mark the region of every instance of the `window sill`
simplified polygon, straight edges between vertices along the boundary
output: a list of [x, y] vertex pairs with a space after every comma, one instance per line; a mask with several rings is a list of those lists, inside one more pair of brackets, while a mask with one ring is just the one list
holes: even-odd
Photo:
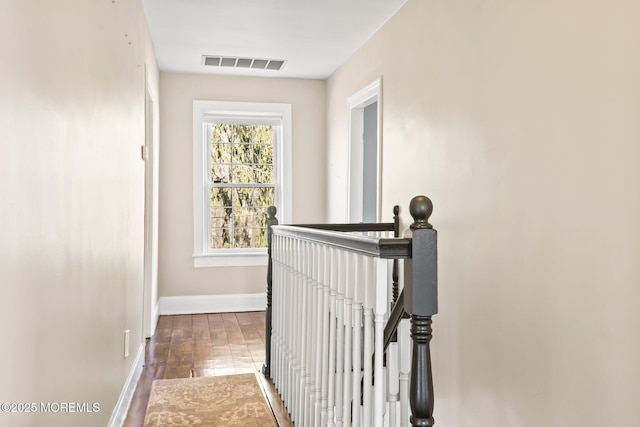
[[193, 254], [195, 268], [220, 267], [258, 266], [266, 266], [268, 262], [268, 257], [266, 249], [247, 252], [237, 252], [233, 251], [216, 253], [200, 254]]

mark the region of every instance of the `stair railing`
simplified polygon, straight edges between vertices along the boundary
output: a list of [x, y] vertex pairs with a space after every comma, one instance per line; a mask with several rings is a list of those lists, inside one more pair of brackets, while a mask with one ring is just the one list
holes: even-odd
[[[267, 378], [271, 378], [270, 371], [271, 349], [272, 319], [272, 268], [273, 264], [272, 255], [272, 236], [273, 232], [272, 227], [278, 225], [278, 220], [276, 217], [277, 210], [275, 206], [270, 206], [267, 211], [268, 215], [266, 222], [267, 232], [268, 261], [267, 268], [267, 298], [265, 330], [265, 362], [262, 368], [262, 372]], [[396, 204], [393, 209], [393, 221], [385, 223], [358, 223], [326, 224], [298, 224], [297, 227], [309, 228], [334, 231], [363, 233], [387, 237], [391, 231], [393, 237], [399, 237], [400, 227], [399, 208]], [[393, 302], [394, 304], [398, 297], [398, 279], [399, 275], [398, 271], [399, 267], [398, 261], [396, 258], [393, 262], [392, 278]]]
[[[351, 231], [354, 225], [276, 226], [275, 211], [270, 209], [268, 289], [266, 347], [264, 374], [272, 380], [297, 426], [409, 426], [433, 426], [434, 399], [430, 356], [431, 316], [437, 313], [437, 263], [436, 232], [427, 221], [433, 209], [431, 201], [422, 195], [412, 199], [409, 210], [414, 220], [406, 237], [398, 237], [397, 209], [392, 227], [374, 231], [392, 233], [395, 237], [363, 235], [366, 230]], [[400, 294], [393, 284], [398, 282], [398, 260], [404, 261], [404, 285]], [[408, 321], [402, 319], [410, 315], [410, 334]]]

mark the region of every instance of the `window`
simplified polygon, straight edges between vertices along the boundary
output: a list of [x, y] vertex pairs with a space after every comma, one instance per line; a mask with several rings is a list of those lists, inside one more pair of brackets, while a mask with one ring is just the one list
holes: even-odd
[[221, 266], [265, 265], [267, 260], [266, 251], [266, 229], [267, 207], [274, 204], [278, 209], [278, 217], [281, 222], [289, 222], [291, 199], [290, 181], [291, 107], [287, 104], [194, 101], [194, 263], [195, 267]]

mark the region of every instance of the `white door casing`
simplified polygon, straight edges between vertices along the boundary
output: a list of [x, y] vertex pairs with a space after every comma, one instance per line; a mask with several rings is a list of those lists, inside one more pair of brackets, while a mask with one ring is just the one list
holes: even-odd
[[146, 338], [154, 334], [158, 316], [158, 297], [157, 280], [158, 258], [158, 179], [159, 175], [158, 140], [157, 96], [154, 92], [151, 75], [147, 72], [146, 79], [145, 102], [145, 144], [143, 148], [143, 158], [145, 166], [144, 253], [143, 316], [143, 333]]
[[364, 169], [364, 114], [365, 108], [377, 102], [377, 121], [376, 125], [377, 145], [374, 168], [375, 172], [373, 179], [375, 180], [375, 201], [370, 201], [375, 207], [375, 222], [380, 220], [381, 181], [382, 107], [381, 78], [378, 79], [348, 98], [349, 124], [348, 147], [348, 169], [347, 196], [346, 205], [347, 209], [346, 218], [348, 222], [363, 222], [363, 199], [365, 195]]

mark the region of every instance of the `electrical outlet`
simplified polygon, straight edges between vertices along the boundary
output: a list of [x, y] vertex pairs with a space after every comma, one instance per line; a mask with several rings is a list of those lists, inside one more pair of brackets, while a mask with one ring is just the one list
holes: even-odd
[[125, 358], [129, 356], [130, 352], [129, 353], [130, 341], [130, 330], [124, 330], [124, 356]]

